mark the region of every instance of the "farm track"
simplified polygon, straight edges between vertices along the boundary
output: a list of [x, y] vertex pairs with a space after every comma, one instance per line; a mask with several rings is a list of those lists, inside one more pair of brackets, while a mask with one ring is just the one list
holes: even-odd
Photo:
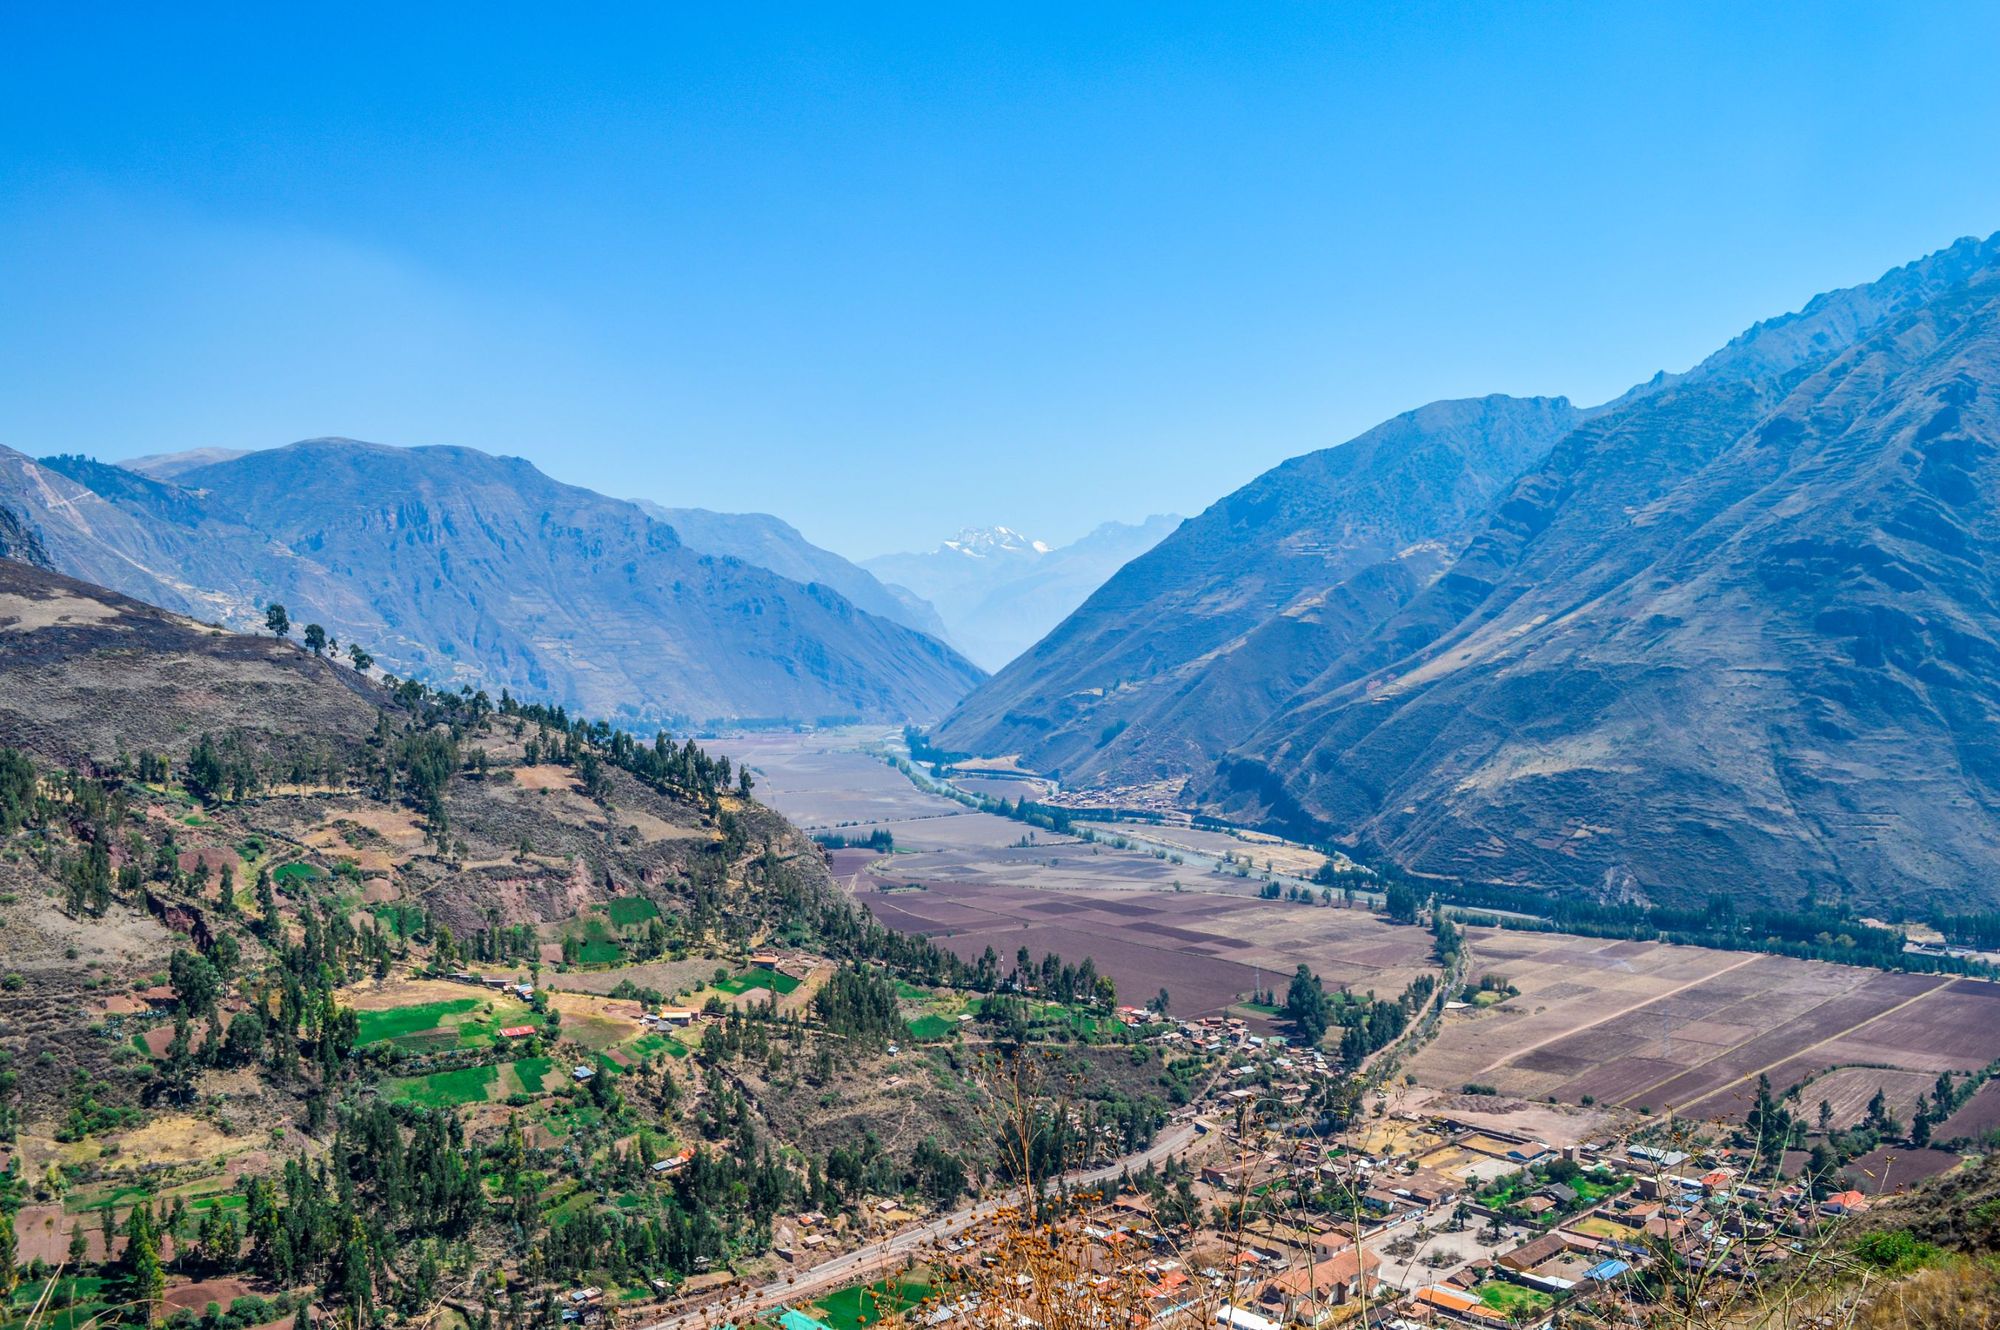
[[[1680, 1110], [1683, 1114], [1700, 1104], [1724, 1094], [1782, 1065], [1851, 1036], [1946, 989], [1949, 985], [1941, 984], [1936, 987], [1915, 995], [1857, 1024], [1834, 1033], [1805, 1047], [1789, 1051], [1777, 1060], [1752, 1070], [1682, 1106]], [[1642, 1094], [1653, 1089], [1663, 1081], [1642, 1090]]]
[[1508, 1051], [1505, 1055], [1481, 1068], [1479, 1074], [1484, 1075], [1537, 1050], [1572, 1038], [1584, 1032], [1712, 981], [1717, 978], [1764, 958], [1762, 953], [1748, 953], [1731, 964], [1672, 988], [1630, 1003], [1587, 1023], [1569, 1028], [1547, 1037]]

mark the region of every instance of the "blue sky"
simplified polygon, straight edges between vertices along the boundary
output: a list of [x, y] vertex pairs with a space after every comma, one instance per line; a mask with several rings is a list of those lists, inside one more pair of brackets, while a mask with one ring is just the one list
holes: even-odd
[[1423, 400], [1498, 391], [1605, 399], [1659, 368], [1682, 369], [1750, 323], [1969, 234], [2000, 230], [2000, 6], [1289, 6], [607, 7], [237, 7], [10, 5], [0, 10], [0, 442], [33, 454], [79, 450], [109, 458], [206, 445], [258, 448], [325, 433], [525, 455], [560, 479], [673, 504], [773, 511], [852, 557], [928, 545], [965, 524], [1003, 523], [1057, 541], [1105, 519], [1197, 510], [1286, 456], [1334, 443]]

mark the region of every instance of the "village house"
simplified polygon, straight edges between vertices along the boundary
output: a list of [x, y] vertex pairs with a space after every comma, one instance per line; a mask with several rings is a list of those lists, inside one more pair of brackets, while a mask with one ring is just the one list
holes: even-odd
[[1499, 1326], [1507, 1324], [1506, 1317], [1484, 1305], [1479, 1298], [1463, 1290], [1443, 1285], [1434, 1285], [1418, 1289], [1412, 1299], [1420, 1308], [1441, 1313], [1447, 1319], [1454, 1322], [1482, 1326]]
[[1360, 1294], [1364, 1280], [1373, 1283], [1373, 1273], [1380, 1261], [1364, 1249], [1350, 1247], [1329, 1257], [1314, 1260], [1285, 1271], [1267, 1281], [1258, 1292], [1257, 1302], [1279, 1321], [1314, 1326], [1328, 1320]]

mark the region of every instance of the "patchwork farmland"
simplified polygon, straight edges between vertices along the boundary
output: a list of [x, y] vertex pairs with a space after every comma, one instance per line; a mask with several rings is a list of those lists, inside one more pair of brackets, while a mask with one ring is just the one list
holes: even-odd
[[1941, 1071], [1970, 1072], [2000, 1058], [2000, 985], [1928, 975], [1894, 973], [1765, 955], [1538, 933], [1470, 930], [1475, 972], [1503, 977], [1521, 991], [1493, 1008], [1456, 1010], [1412, 1066], [1421, 1083], [1446, 1091], [1479, 1084], [1511, 1097], [1616, 1106], [1704, 1118], [1739, 1119], [1751, 1104], [1760, 1074], [1779, 1092], [1798, 1085], [1808, 1109], [1825, 1097], [1842, 1125], [1856, 1121], [1878, 1087], [1892, 1106], [1905, 1109]]
[[[2000, 985], [1684, 946], [1472, 928], [1470, 977], [1499, 976], [1519, 991], [1494, 1003], [1455, 1008], [1408, 1068], [1422, 1086], [1460, 1098], [1468, 1085], [1496, 1091], [1495, 1103], [1535, 1101], [1740, 1120], [1764, 1074], [1779, 1093], [1795, 1087], [1807, 1117], [1825, 1100], [1837, 1125], [1857, 1123], [1878, 1091], [1890, 1112], [1905, 1120], [1942, 1071], [1973, 1072], [2000, 1058]], [[763, 736], [749, 743], [772, 802], [805, 825], [861, 836], [878, 827], [894, 835], [895, 852], [836, 850], [834, 870], [884, 924], [926, 936], [970, 960], [990, 946], [1009, 965], [1018, 949], [1094, 960], [1128, 998], [1143, 1001], [1164, 986], [1178, 1016], [1236, 1010], [1256, 988], [1282, 988], [1301, 961], [1334, 987], [1393, 994], [1429, 967], [1428, 937], [1365, 911], [1258, 899], [1260, 880], [1197, 867], [1197, 856], [1227, 852], [1260, 864], [1266, 852], [1214, 831], [1136, 829], [1185, 853], [1188, 861], [1106, 842], [1128, 829], [1104, 825], [1096, 845], [974, 811], [919, 788], [877, 758], [847, 747], [857, 736]], [[1990, 1089], [1966, 1105], [1944, 1135], [1970, 1135], [2000, 1108]]]
[[1019, 887], [940, 882], [920, 891], [862, 891], [858, 896], [882, 922], [900, 931], [924, 933], [962, 957], [975, 960], [988, 945], [1008, 964], [1021, 946], [1038, 956], [1050, 950], [1077, 962], [1088, 956], [1133, 1000], [1143, 1001], [1165, 987], [1176, 1015], [1193, 1016], [1222, 1011], [1260, 988], [1282, 989], [1299, 962], [1306, 962], [1331, 986], [1396, 993], [1426, 968], [1430, 940], [1422, 931], [1391, 927], [1367, 911], [1301, 906], [1190, 892], [1042, 891]]
[[[900, 931], [924, 934], [969, 960], [990, 946], [1010, 965], [1018, 949], [1095, 962], [1128, 1000], [1144, 1002], [1166, 988], [1177, 1016], [1211, 1015], [1236, 1005], [1260, 988], [1281, 990], [1302, 961], [1334, 987], [1394, 994], [1427, 968], [1429, 938], [1419, 931], [1392, 927], [1365, 911], [1261, 900], [1262, 880], [1175, 862], [1164, 849], [1087, 842], [967, 808], [914, 786], [903, 773], [850, 746], [869, 735], [756, 736], [733, 742], [738, 756], [756, 765], [765, 797], [804, 827], [861, 836], [878, 827], [894, 835], [895, 854], [856, 849], [834, 851], [833, 870], [883, 923]], [[1175, 831], [1216, 855], [1229, 851], [1260, 861], [1276, 851], [1214, 833]], [[1106, 838], [1126, 829], [1102, 826]]]

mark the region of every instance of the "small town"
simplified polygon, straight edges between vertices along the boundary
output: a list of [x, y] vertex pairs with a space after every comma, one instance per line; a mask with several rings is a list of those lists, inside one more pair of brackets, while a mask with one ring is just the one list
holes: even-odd
[[[1764, 1266], [1796, 1261], [1819, 1234], [1870, 1210], [1870, 1196], [1856, 1188], [1752, 1180], [1770, 1171], [1750, 1148], [1656, 1122], [1616, 1138], [1580, 1139], [1553, 1129], [1536, 1136], [1498, 1123], [1521, 1114], [1481, 1112], [1480, 1095], [1459, 1096], [1451, 1110], [1405, 1112], [1381, 1094], [1359, 1124], [1323, 1139], [1295, 1129], [1316, 1088], [1341, 1074], [1333, 1060], [1230, 1016], [1173, 1022], [1125, 1005], [1118, 1018], [1151, 1045], [1195, 1048], [1217, 1059], [1212, 1091], [1176, 1114], [1163, 1139], [1186, 1140], [1181, 1149], [1146, 1151], [1143, 1165], [1044, 1179], [1044, 1190], [1063, 1195], [1032, 1261], [1010, 1258], [998, 1216], [1030, 1203], [1018, 1199], [941, 1217], [904, 1196], [867, 1198], [852, 1223], [808, 1211], [778, 1222], [773, 1253], [800, 1287], [818, 1290], [817, 1270], [870, 1271], [838, 1296], [786, 1297], [740, 1308], [741, 1324], [793, 1330], [838, 1330], [825, 1307], [854, 1303], [858, 1324], [881, 1319], [933, 1328], [1040, 1324], [1029, 1309], [1056, 1285], [1143, 1326], [1222, 1325], [1248, 1330], [1358, 1326], [1554, 1327], [1567, 1309], [1616, 1323], [1616, 1311], [1662, 1262], [1718, 1291], [1754, 1284]], [[600, 1288], [574, 1290], [571, 1318], [606, 1320]], [[713, 1312], [665, 1319], [665, 1326], [721, 1324]], [[898, 1234], [934, 1233], [924, 1245], [898, 1248]], [[732, 1287], [716, 1280], [704, 1296], [727, 1301]], [[1571, 1114], [1530, 1114], [1556, 1129]]]

